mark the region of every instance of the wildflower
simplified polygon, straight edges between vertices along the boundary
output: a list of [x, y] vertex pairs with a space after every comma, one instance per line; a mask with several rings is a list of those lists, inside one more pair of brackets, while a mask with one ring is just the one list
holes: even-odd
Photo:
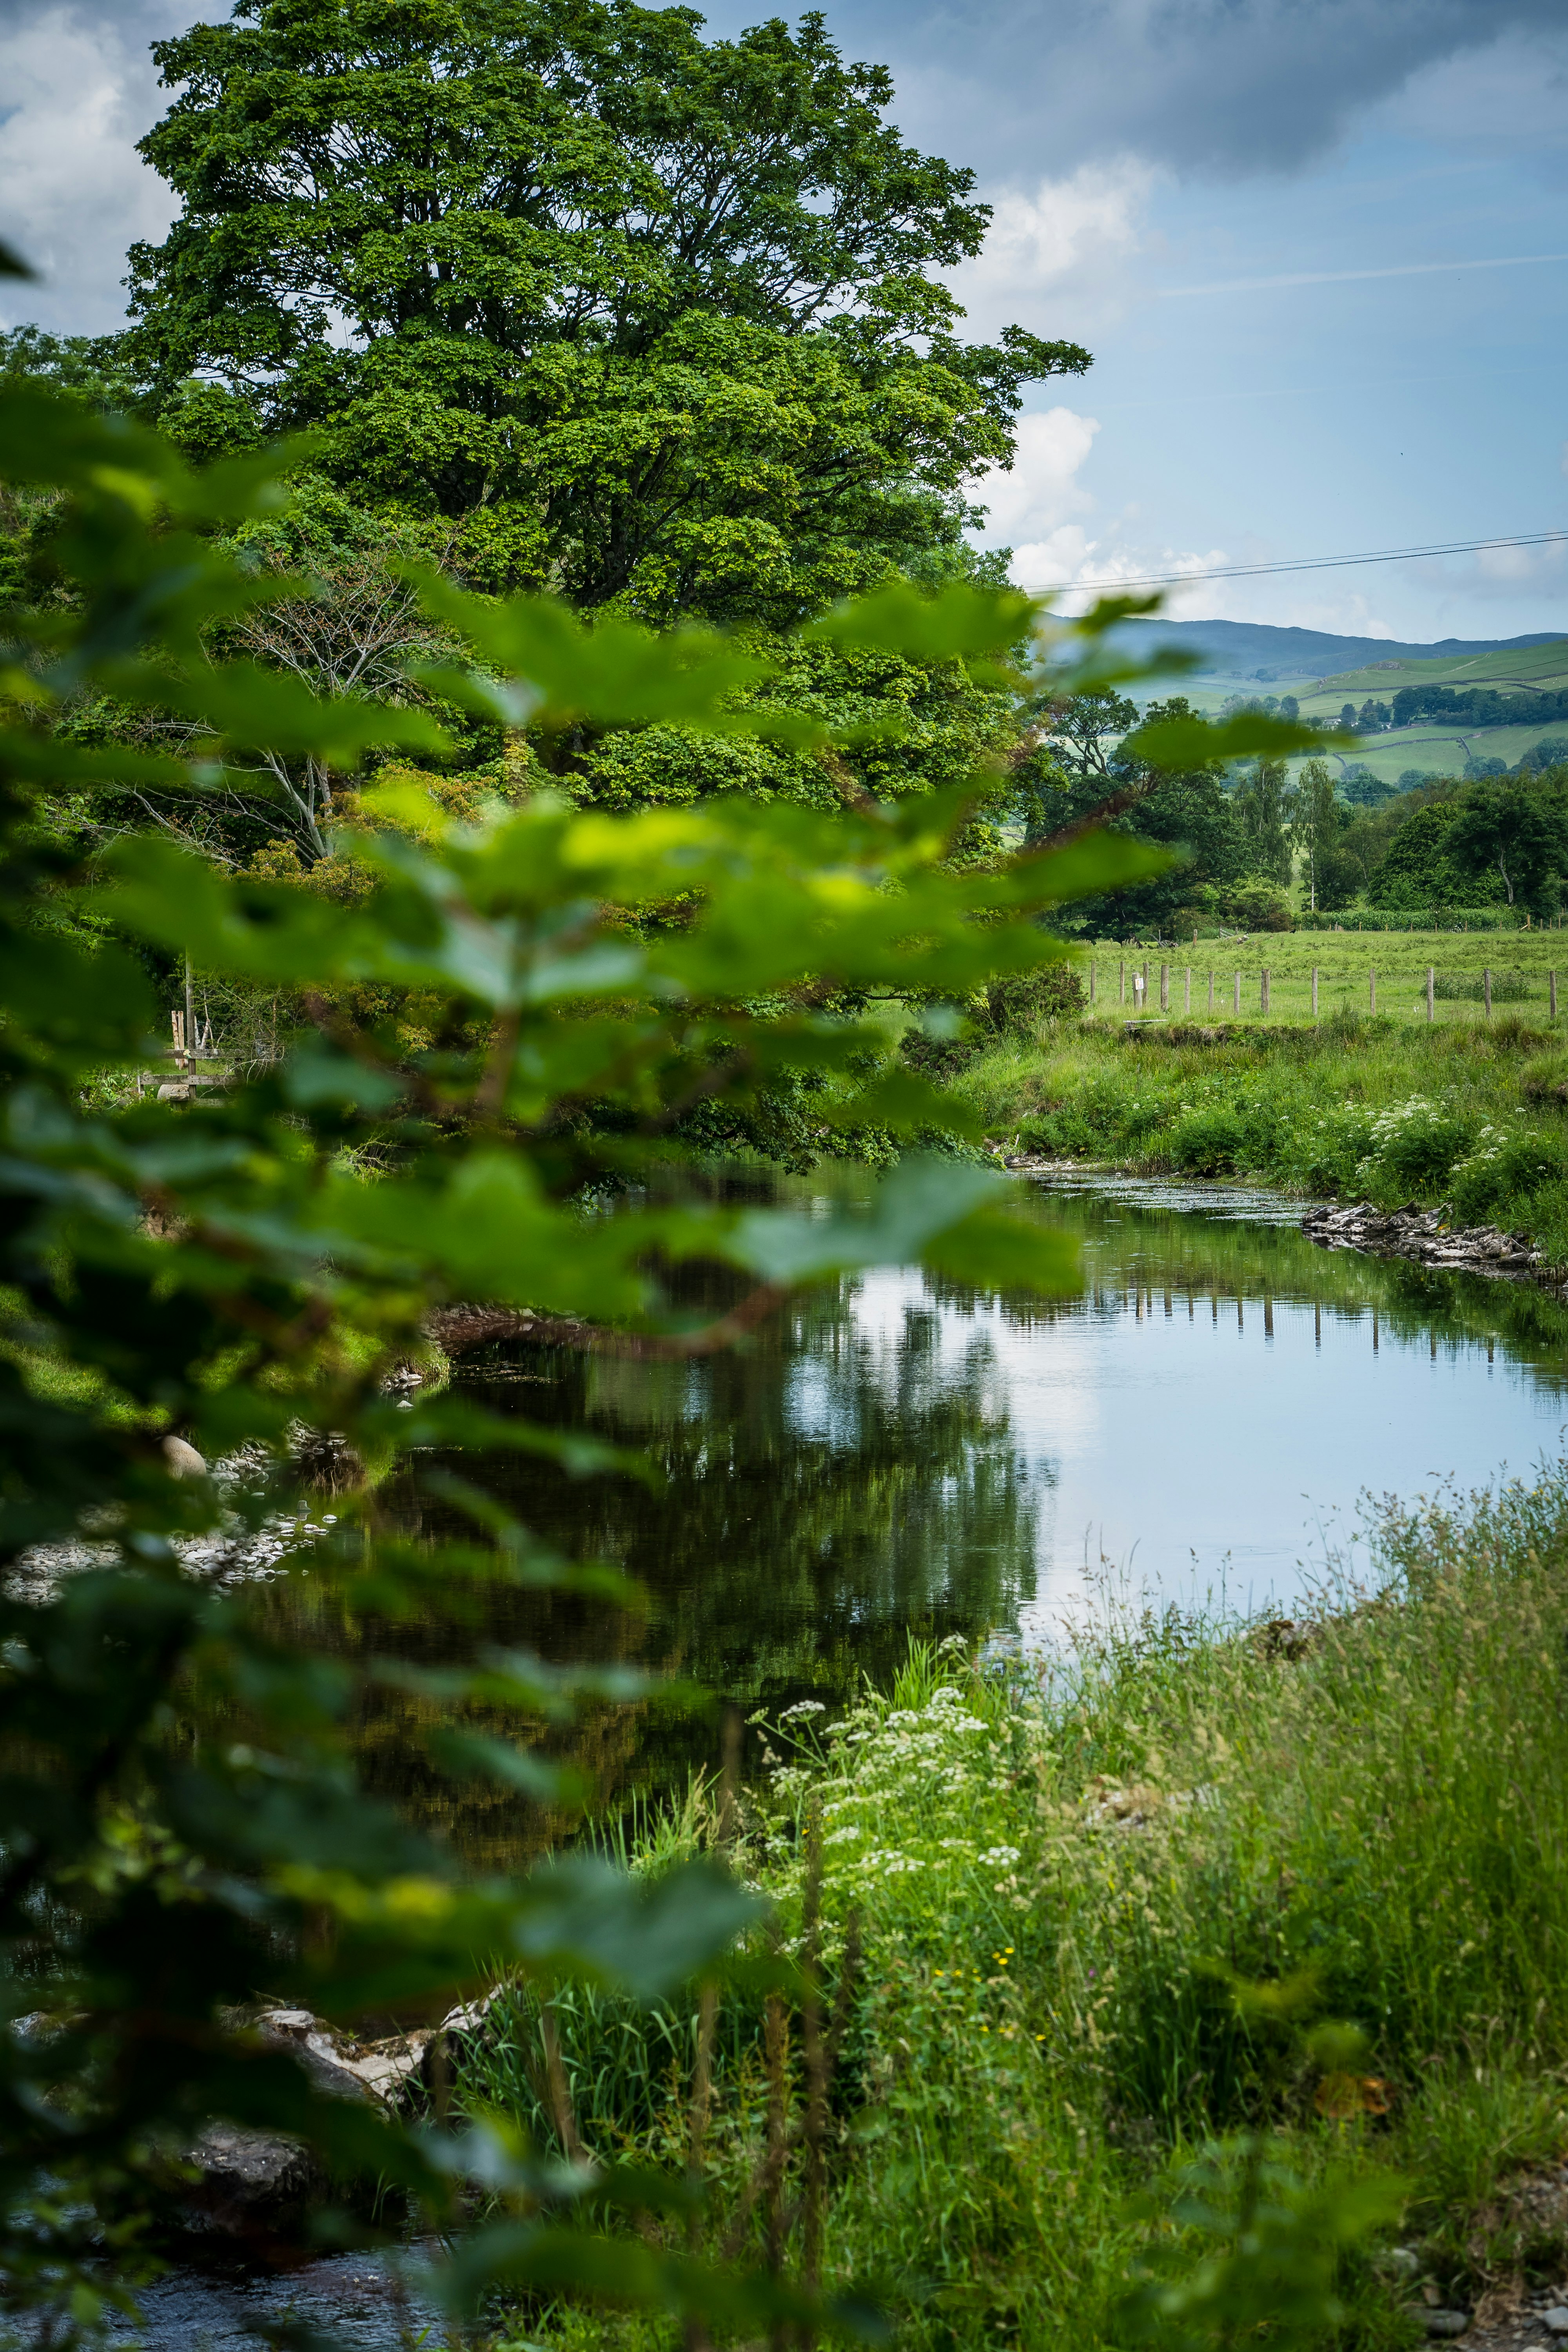
[[826, 1712], [825, 1703], [815, 1700], [803, 1700], [793, 1705], [782, 1712], [779, 1717], [781, 1723], [795, 1718]]

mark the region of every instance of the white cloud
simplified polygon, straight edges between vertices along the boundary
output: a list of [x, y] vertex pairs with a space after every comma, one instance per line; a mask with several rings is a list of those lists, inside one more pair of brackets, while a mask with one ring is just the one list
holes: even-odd
[[68, 5], [57, 5], [25, 24], [0, 28], [0, 82], [8, 108], [0, 125], [0, 222], [5, 235], [40, 274], [41, 286], [6, 285], [4, 314], [11, 323], [26, 318], [68, 331], [105, 331], [123, 320], [124, 250], [138, 236], [161, 237], [175, 212], [173, 194], [134, 152], [134, 143], [156, 116], [158, 101], [152, 68], [115, 29], [86, 23]]
[[1100, 429], [1098, 420], [1061, 405], [1023, 415], [1017, 422], [1016, 457], [1011, 471], [989, 467], [976, 487], [975, 499], [989, 509], [984, 535], [994, 542], [1015, 543], [1021, 538], [1045, 536], [1073, 515], [1087, 510], [1093, 502], [1077, 478]]
[[1086, 165], [1065, 180], [1040, 179], [1031, 194], [1016, 187], [991, 194], [994, 216], [981, 255], [948, 274], [948, 281], [969, 315], [972, 332], [987, 336], [1014, 320], [1051, 335], [1074, 330], [1041, 320], [1036, 305], [1048, 289], [1056, 310], [1067, 295], [1099, 310], [1110, 289], [1106, 275], [1142, 246], [1143, 215], [1158, 175], [1135, 159], [1124, 158], [1110, 163]]

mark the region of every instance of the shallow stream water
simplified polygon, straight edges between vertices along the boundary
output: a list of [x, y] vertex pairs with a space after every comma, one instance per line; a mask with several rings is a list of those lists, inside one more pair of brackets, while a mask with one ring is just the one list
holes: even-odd
[[[1081, 1243], [1083, 1288], [1059, 1300], [981, 1296], [908, 1269], [847, 1280], [804, 1300], [739, 1354], [679, 1366], [500, 1349], [460, 1368], [460, 1386], [493, 1410], [595, 1432], [650, 1455], [661, 1476], [653, 1489], [626, 1475], [574, 1480], [524, 1454], [447, 1465], [478, 1479], [565, 1554], [621, 1563], [648, 1595], [642, 1613], [524, 1592], [495, 1609], [487, 1635], [567, 1658], [617, 1658], [701, 1686], [752, 1711], [813, 1696], [833, 1702], [896, 1666], [911, 1632], [1041, 1647], [1108, 1593], [1183, 1610], [1291, 1610], [1324, 1579], [1372, 1575], [1366, 1499], [1477, 1486], [1557, 1453], [1568, 1406], [1568, 1310], [1532, 1288], [1319, 1250], [1299, 1233], [1299, 1204], [1246, 1189], [1067, 1174], [1029, 1188], [1028, 1209]], [[551, 1833], [510, 1794], [433, 1780], [398, 1696], [360, 1727], [365, 1771], [485, 1866], [514, 1865]], [[611, 1810], [714, 1760], [719, 1737], [712, 1711], [689, 1696], [659, 1705], [590, 1708], [555, 1744], [572, 1750]], [[263, 2291], [181, 2275], [153, 2296], [152, 2352], [235, 2343]], [[290, 2287], [314, 2316], [334, 2312], [365, 2346], [400, 2340], [383, 2280], [363, 2261], [305, 2273]], [[415, 1472], [395, 1500], [409, 1533], [471, 1532]], [[437, 1628], [398, 1630], [403, 1646], [436, 1657], [448, 1637]], [[693, 1287], [710, 1307], [727, 1296], [717, 1273]]]
[[[459, 1463], [562, 1553], [619, 1563], [647, 1593], [641, 1613], [525, 1591], [496, 1604], [489, 1636], [564, 1658], [615, 1658], [756, 1709], [816, 1696], [831, 1702], [896, 1668], [911, 1632], [1043, 1647], [1068, 1619], [1117, 1599], [1189, 1612], [1289, 1611], [1324, 1580], [1375, 1573], [1366, 1526], [1379, 1498], [1477, 1486], [1556, 1453], [1568, 1408], [1568, 1308], [1533, 1288], [1318, 1249], [1299, 1232], [1299, 1204], [1260, 1191], [1068, 1172], [1024, 1189], [1029, 1213], [1071, 1234], [1081, 1246], [1082, 1289], [1058, 1299], [980, 1295], [908, 1268], [847, 1279], [805, 1297], [742, 1351], [679, 1365], [507, 1348], [460, 1366], [460, 1387], [494, 1411], [597, 1433], [648, 1457], [659, 1475], [655, 1487], [621, 1475], [574, 1480], [528, 1454]], [[682, 1699], [588, 1712], [566, 1739], [609, 1807], [713, 1760], [718, 1738], [711, 1708]], [[488, 1865], [510, 1864], [546, 1827], [522, 1822], [515, 1798], [433, 1785], [390, 1694], [363, 1736], [373, 1774]], [[410, 1534], [472, 1533], [453, 1506], [431, 1495], [417, 1465], [393, 1501]], [[712, 1311], [733, 1295], [719, 1270], [693, 1277], [691, 1303]]]

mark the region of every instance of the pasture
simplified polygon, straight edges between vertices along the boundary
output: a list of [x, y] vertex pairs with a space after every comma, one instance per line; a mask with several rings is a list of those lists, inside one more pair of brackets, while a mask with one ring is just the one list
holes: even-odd
[[[1427, 970], [1434, 971], [1433, 1026], [1473, 1025], [1485, 1021], [1484, 972], [1492, 971], [1494, 1013], [1517, 1013], [1533, 1027], [1552, 1031], [1568, 1011], [1568, 929], [1382, 932], [1299, 931], [1149, 945], [1111, 940], [1084, 947], [1078, 961], [1087, 993], [1093, 973], [1093, 1001], [1085, 1010], [1097, 1022], [1121, 1022], [1136, 1015], [1135, 974], [1147, 976], [1145, 1007], [1152, 1017], [1293, 1026], [1312, 1021], [1312, 971], [1318, 971], [1318, 1019], [1354, 1013], [1426, 1027]], [[1561, 1011], [1554, 1023], [1552, 1008], [1552, 974], [1556, 971]], [[1161, 1002], [1161, 965], [1165, 966], [1167, 1003]], [[1267, 1011], [1263, 1000], [1263, 973], [1268, 973]]]

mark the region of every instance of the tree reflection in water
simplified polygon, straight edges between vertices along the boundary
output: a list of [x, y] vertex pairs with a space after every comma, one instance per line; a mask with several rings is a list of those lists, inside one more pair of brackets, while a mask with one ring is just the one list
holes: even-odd
[[[653, 1483], [621, 1475], [574, 1478], [534, 1456], [426, 1457], [426, 1467], [456, 1471], [496, 1497], [539, 1539], [574, 1559], [616, 1562], [643, 1589], [644, 1607], [633, 1611], [555, 1591], [495, 1591], [477, 1639], [563, 1661], [616, 1662], [679, 1682], [674, 1695], [622, 1705], [587, 1702], [571, 1726], [544, 1731], [542, 1746], [579, 1765], [600, 1805], [623, 1802], [633, 1790], [683, 1786], [689, 1766], [712, 1764], [720, 1742], [713, 1700], [773, 1710], [804, 1696], [842, 1700], [864, 1676], [889, 1676], [904, 1655], [909, 1634], [975, 1636], [1008, 1621], [1032, 1589], [1036, 1534], [1029, 1478], [995, 1401], [989, 1339], [977, 1332], [956, 1370], [950, 1350], [938, 1365], [935, 1317], [911, 1305], [895, 1346], [858, 1325], [852, 1280], [805, 1297], [742, 1350], [689, 1363], [644, 1361], [506, 1345], [459, 1366], [460, 1390], [479, 1403], [552, 1427], [586, 1430], [647, 1458]], [[504, 1790], [436, 1774], [413, 1734], [434, 1703], [388, 1689], [356, 1728], [356, 1746], [376, 1785], [451, 1835], [474, 1861], [499, 1866], [556, 1835], [563, 1824]], [[383, 1498], [396, 1527], [416, 1538], [474, 1532], [457, 1505], [430, 1490], [417, 1469]], [[367, 1626], [363, 1639], [435, 1665], [474, 1646], [475, 1629], [432, 1623]], [[687, 1303], [710, 1309], [724, 1300], [730, 1276], [713, 1268]]]

